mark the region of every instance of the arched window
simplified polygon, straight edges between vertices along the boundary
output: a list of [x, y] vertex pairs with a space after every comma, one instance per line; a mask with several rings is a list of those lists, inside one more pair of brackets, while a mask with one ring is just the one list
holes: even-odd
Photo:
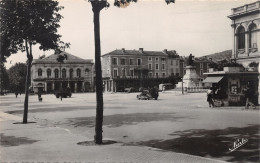
[[62, 78], [66, 78], [66, 69], [62, 69]]
[[249, 30], [249, 48], [257, 48], [257, 30], [256, 32], [257, 28], [256, 26], [254, 23], [250, 25]]
[[38, 69], [38, 76], [42, 76], [42, 69]]
[[71, 69], [70, 68], [69, 73], [70, 78], [73, 78], [73, 69]]
[[242, 27], [239, 27], [237, 34], [238, 40], [238, 49], [245, 49], [245, 31], [244, 27], [240, 26]]
[[58, 78], [59, 76], [59, 70], [57, 69], [54, 70], [55, 76], [55, 78]]
[[88, 75], [90, 70], [87, 68], [85, 70], [85, 75]]
[[51, 69], [47, 69], [47, 78], [51, 77]]
[[79, 69], [77, 69], [77, 77], [79, 77], [80, 79], [81, 75], [81, 70]]

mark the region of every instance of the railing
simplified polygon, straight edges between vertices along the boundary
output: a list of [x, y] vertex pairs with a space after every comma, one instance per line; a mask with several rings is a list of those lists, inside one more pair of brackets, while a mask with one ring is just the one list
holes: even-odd
[[196, 93], [203, 92], [207, 92], [208, 89], [201, 87], [188, 87], [187, 89], [186, 87], [186, 92], [191, 93]]
[[253, 3], [247, 4], [245, 5], [240, 7], [234, 8], [232, 9], [232, 13], [235, 14], [236, 14], [249, 11], [256, 9], [259, 9], [260, 7], [260, 1], [258, 1]]
[[245, 53], [245, 49], [239, 49], [237, 50], [238, 54], [244, 54]]
[[[183, 87], [183, 91], [189, 93], [200, 93], [207, 92], [208, 88], [202, 87]], [[176, 88], [171, 91], [182, 92], [182, 88]]]
[[36, 78], [32, 80], [34, 81], [80, 81], [85, 79], [82, 77], [78, 78]]
[[259, 50], [256, 48], [249, 48], [249, 52], [252, 53], [257, 52]]
[[239, 13], [245, 11], [246, 11], [244, 6], [236, 8], [233, 9], [233, 14]]

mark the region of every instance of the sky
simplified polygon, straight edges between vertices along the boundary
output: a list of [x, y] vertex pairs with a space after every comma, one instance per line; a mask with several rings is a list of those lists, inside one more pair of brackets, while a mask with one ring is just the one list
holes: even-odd
[[[196, 57], [202, 56], [232, 49], [232, 43], [233, 35], [231, 25], [231, 21], [227, 16], [231, 15], [231, 9], [245, 4], [255, 2], [252, 0], [176, 0], [176, 2], [168, 5], [162, 0], [138, 0], [138, 3], [131, 3], [127, 8], [120, 8], [113, 6], [113, 1], [110, 1], [110, 7], [101, 11], [100, 20], [101, 44], [101, 55], [105, 54], [114, 50], [124, 48], [128, 50], [143, 48], [148, 51], [176, 50], [179, 55], [183, 56], [187, 56], [191, 53]], [[61, 27], [57, 30], [62, 36], [61, 40], [71, 44], [70, 48], [64, 51], [84, 59], [94, 59], [94, 35], [93, 14], [91, 4], [86, 0], [58, 0], [64, 8], [60, 13], [64, 17], [60, 23]], [[10, 56], [7, 60], [6, 67], [8, 68], [18, 62], [26, 62], [26, 53], [19, 52]], [[33, 51], [34, 60], [45, 54], [47, 56], [53, 54], [53, 50], [44, 52], [39, 50], [38, 46], [34, 46]]]

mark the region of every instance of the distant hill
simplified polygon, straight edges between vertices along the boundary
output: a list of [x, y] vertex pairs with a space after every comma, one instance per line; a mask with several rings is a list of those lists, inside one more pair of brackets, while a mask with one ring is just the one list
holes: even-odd
[[230, 61], [230, 59], [232, 55], [232, 50], [227, 50], [225, 51], [224, 51], [208, 55], [206, 55], [199, 58], [203, 58], [206, 57], [208, 58], [212, 58], [212, 61], [219, 61], [227, 59], [225, 60]]

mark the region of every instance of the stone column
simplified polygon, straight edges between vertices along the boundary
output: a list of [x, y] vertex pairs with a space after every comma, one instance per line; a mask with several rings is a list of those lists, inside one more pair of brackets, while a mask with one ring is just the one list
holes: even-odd
[[105, 87], [107, 93], [108, 91], [109, 93], [109, 81], [106, 81], [106, 89]]
[[[258, 66], [258, 104], [260, 101], [260, 95], [259, 97], [260, 91], [260, 73], [259, 75], [260, 71], [260, 66]], [[258, 59], [258, 63], [260, 64], [260, 59]], [[259, 50], [258, 49], [258, 51], [259, 51]]]
[[[259, 27], [256, 35], [257, 37], [257, 45], [258, 51], [260, 54], [260, 33], [259, 29], [260, 31]], [[260, 6], [260, 1], [259, 4]]]
[[77, 82], [75, 82], [75, 86], [74, 91], [76, 94], [77, 90]]
[[112, 92], [110, 91], [111, 87], [110, 89], [111, 85], [111, 81], [108, 80], [108, 89], [107, 87], [108, 92]]
[[45, 92], [47, 92], [47, 82], [45, 82]]
[[54, 92], [55, 88], [55, 82], [52, 82], [52, 89]]
[[249, 52], [249, 34], [247, 33], [245, 33], [245, 54], [247, 54], [248, 56]]
[[84, 81], [82, 83], [82, 88], [83, 92], [85, 92], [85, 88]]
[[234, 48], [233, 46], [234, 49], [233, 54], [234, 52], [234, 56], [232, 57], [237, 58], [237, 37], [238, 36], [234, 35], [234, 46], [233, 44]]
[[235, 57], [236, 51], [236, 47], [235, 49], [236, 45], [235, 47], [236, 38], [235, 31], [236, 25], [234, 25], [234, 19], [232, 22], [233, 33], [232, 31], [232, 39], [233, 37], [232, 42], [232, 55], [234, 56], [231, 56], [235, 58], [236, 56]]
[[114, 84], [114, 92], [117, 92], [117, 86], [116, 88], [117, 83], [115, 81]]
[[111, 92], [115, 91], [113, 90], [114, 84], [113, 86], [113, 81], [113, 80], [109, 82], [111, 82], [110, 87], [110, 92]]

